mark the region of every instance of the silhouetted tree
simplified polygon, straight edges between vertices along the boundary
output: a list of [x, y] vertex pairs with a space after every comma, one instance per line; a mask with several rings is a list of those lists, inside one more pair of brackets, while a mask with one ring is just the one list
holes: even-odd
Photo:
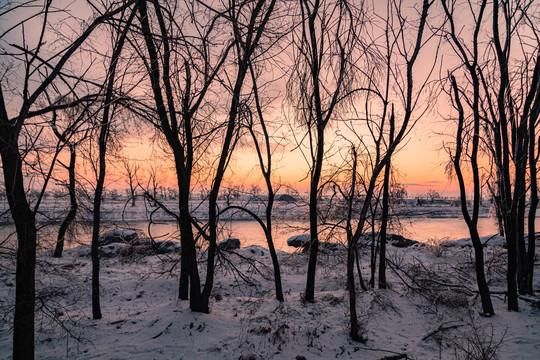
[[51, 127], [55, 135], [62, 144], [67, 146], [70, 154], [68, 165], [59, 162], [68, 172], [68, 181], [67, 185], [70, 202], [69, 210], [59, 228], [55, 249], [53, 255], [55, 257], [61, 257], [63, 252], [65, 235], [68, 229], [77, 215], [78, 205], [76, 193], [76, 174], [77, 144], [85, 140], [89, 130], [82, 128], [87, 116], [87, 106], [83, 107], [79, 107], [67, 109], [64, 112], [65, 118], [62, 130], [58, 121], [57, 111], [53, 109], [53, 114], [51, 122]]
[[[480, 175], [478, 162], [481, 123], [480, 114], [480, 82], [476, 75], [479, 66], [478, 39], [480, 29], [486, 9], [487, 2], [483, 1], [478, 12], [475, 16], [474, 33], [472, 38], [473, 50], [469, 51], [462, 43], [458, 37], [454, 17], [445, 1], [442, 4], [448, 20], [449, 28], [448, 35], [462, 60], [472, 84], [472, 94], [465, 100], [470, 107], [472, 118], [466, 114], [461, 99], [464, 90], [458, 87], [455, 77], [451, 76], [452, 97], [454, 106], [457, 110], [459, 115], [456, 136], [456, 147], [453, 155], [451, 155], [453, 167], [459, 183], [462, 214], [469, 230], [475, 254], [475, 272], [482, 302], [483, 312], [486, 316], [495, 315], [487, 282], [485, 278], [483, 246], [478, 233], [478, 221], [481, 191]], [[473, 201], [472, 215], [469, 211], [466, 195], [466, 186], [462, 169], [463, 165], [462, 154], [468, 157], [473, 177]]]
[[117, 97], [115, 89], [115, 85], [117, 69], [117, 65], [129, 30], [137, 12], [137, 5], [131, 9], [126, 10], [127, 18], [123, 27], [118, 32], [113, 45], [113, 51], [107, 73], [102, 115], [98, 125], [99, 132], [98, 141], [98, 161], [97, 178], [94, 195], [93, 210], [93, 225], [91, 247], [92, 271], [92, 309], [93, 319], [101, 319], [102, 315], [100, 302], [99, 261], [99, 240], [101, 220], [101, 205], [106, 172], [106, 163], [107, 147], [109, 143], [111, 120], [115, 114], [117, 117], [121, 109], [116, 101]]
[[[17, 233], [17, 259], [15, 309], [13, 332], [13, 359], [34, 359], [34, 323], [36, 236], [35, 215], [36, 209], [32, 210], [25, 193], [22, 162], [23, 154], [20, 149], [21, 131], [30, 116], [47, 113], [51, 109], [37, 109], [39, 98], [54, 87], [54, 82], [61, 76], [65, 65], [100, 24], [117, 14], [127, 7], [129, 3], [112, 5], [84, 27], [82, 32], [73, 39], [68, 46], [59, 49], [45, 41], [45, 36], [49, 30], [52, 2], [47, 2], [33, 14], [33, 4], [26, 2], [20, 4], [13, 2], [9, 8], [3, 10], [3, 16], [18, 16], [17, 11], [32, 11], [30, 15], [24, 13], [24, 18], [7, 32], [2, 33], [3, 37], [10, 33], [21, 31], [23, 44], [19, 45], [1, 38], [5, 50], [1, 55], [6, 59], [6, 64], [10, 63], [20, 67], [22, 76], [17, 80], [22, 88], [19, 92], [20, 97], [13, 95], [19, 105], [18, 110], [11, 111], [7, 106], [4, 93], [7, 79], [2, 79], [0, 86], [0, 150], [7, 197]], [[40, 19], [40, 26], [33, 47], [27, 47], [23, 27], [36, 16]], [[60, 87], [65, 90], [64, 96], [74, 90], [73, 89]], [[9, 112], [14, 113], [13, 117], [8, 116]], [[47, 56], [40, 56], [47, 51]]]
[[[429, 10], [434, 2], [428, 0], [424, 0], [418, 19], [410, 20], [404, 15], [402, 2], [389, 1], [387, 5], [387, 15], [379, 18], [382, 24], [383, 34], [380, 38], [384, 45], [379, 44], [378, 50], [384, 60], [383, 75], [376, 81], [375, 72], [363, 72], [368, 75], [368, 86], [360, 89], [364, 95], [365, 109], [363, 113], [358, 112], [358, 120], [352, 120], [349, 125], [354, 141], [358, 144], [355, 148], [365, 149], [369, 162], [358, 182], [363, 188], [363, 202], [354, 214], [357, 219], [350, 231], [352, 235], [348, 242], [347, 280], [348, 284], [351, 332], [351, 338], [357, 341], [363, 340], [356, 314], [356, 290], [353, 272], [354, 255], [359, 242], [365, 231], [366, 224], [382, 171], [389, 168], [392, 157], [417, 120], [412, 117], [423, 89], [426, 87], [426, 81], [422, 82], [420, 87], [414, 87], [415, 81], [413, 70], [421, 50], [426, 42], [424, 35]], [[367, 127], [375, 148], [367, 148], [367, 143], [358, 132], [363, 126]], [[379, 100], [383, 105], [373, 110], [367, 104]], [[395, 112], [394, 102], [399, 104], [400, 100], [402, 106], [399, 116]], [[405, 38], [405, 34], [409, 35], [411, 25], [414, 29], [414, 38]], [[383, 180], [383, 194], [385, 180], [389, 181], [390, 169]], [[424, 107], [419, 116], [426, 112]], [[359, 185], [350, 184], [352, 188]], [[426, 78], [431, 75], [428, 71]]]
[[[528, 285], [530, 255], [525, 242], [525, 212], [527, 188], [536, 188], [536, 176], [532, 176], [529, 155], [536, 145], [533, 139], [537, 136], [536, 124], [540, 103], [540, 72], [539, 33], [530, 14], [539, 8], [533, 1], [514, 2], [506, 1], [495, 1], [490, 4], [484, 1], [479, 4], [468, 2], [462, 6], [471, 13], [464, 18], [461, 4], [451, 1], [442, 1], [450, 27], [448, 38], [459, 57], [459, 67], [454, 72], [455, 76], [462, 84], [459, 88], [460, 97], [464, 98], [473, 115], [479, 117], [482, 140], [493, 168], [496, 189], [492, 189], [499, 210], [507, 243], [508, 255], [507, 281], [508, 287], [508, 309], [518, 311], [518, 288], [520, 293], [532, 292]], [[464, 38], [461, 21], [473, 19], [474, 35]], [[529, 249], [534, 249], [534, 236], [529, 236]], [[535, 208], [535, 197], [531, 196], [531, 206]], [[463, 75], [457, 71], [465, 69]], [[529, 163], [529, 177], [527, 172]]]
[[267, 4], [266, 0], [259, 0], [249, 3], [231, 1], [225, 12], [226, 17], [233, 31], [235, 54], [234, 61], [235, 65], [228, 74], [232, 82], [227, 86], [230, 90], [231, 101], [225, 124], [225, 133], [218, 159], [217, 165], [213, 174], [209, 197], [209, 217], [207, 239], [209, 243], [206, 268], [206, 279], [201, 298], [203, 311], [209, 312], [209, 300], [213, 286], [215, 258], [217, 246], [218, 213], [217, 202], [221, 185], [232, 153], [238, 140], [239, 123], [238, 119], [242, 98], [242, 92], [246, 78], [249, 74], [249, 66], [253, 57], [259, 52], [264, 50], [264, 37], [276, 4], [276, 0], [270, 0]]
[[[200, 2], [187, 9], [189, 15], [186, 20], [193, 21], [193, 11], [199, 11], [197, 19], [207, 19], [209, 23], [203, 24], [199, 20], [192, 23], [195, 37], [191, 38], [192, 34], [184, 33], [185, 29], [177, 27], [180, 22], [170, 16], [174, 14], [156, 0], [153, 3], [153, 12], [150, 17], [145, 1], [140, 1], [140, 19], [147, 55], [141, 54], [146, 63], [159, 121], [159, 129], [164, 135], [174, 156], [179, 192], [179, 217], [182, 246], [179, 298], [187, 299], [189, 290], [190, 306], [193, 311], [209, 312], [209, 299], [213, 285], [217, 232], [217, 201], [222, 180], [237, 139], [238, 129], [237, 117], [242, 88], [248, 69], [249, 61], [258, 46], [275, 3], [271, 1], [267, 6], [263, 0], [248, 4], [232, 1], [223, 9], [212, 8], [211, 4]], [[203, 151], [202, 146], [209, 146], [210, 140], [223, 133], [223, 140], [215, 170], [209, 170], [209, 178], [212, 184], [209, 196], [209, 223], [205, 230], [191, 217], [189, 205], [195, 151]], [[236, 74], [228, 73], [228, 79], [233, 82], [225, 87], [231, 91], [231, 102], [226, 120], [206, 129], [202, 126], [212, 122], [198, 121], [196, 116], [202, 114], [202, 106], [209, 106], [210, 102], [206, 96], [222, 70], [231, 50], [235, 50], [235, 64]], [[201, 291], [192, 225], [196, 227], [198, 231], [209, 243], [205, 286]], [[183, 72], [185, 76], [185, 85], [175, 87], [181, 94], [180, 105], [176, 104], [172, 79], [172, 71]], [[224, 36], [222, 26], [230, 26], [234, 38], [225, 40], [220, 52], [214, 50], [214, 38]], [[154, 15], [159, 30], [153, 33], [150, 20]], [[173, 59], [172, 46], [179, 50], [181, 61]], [[179, 106], [181, 118], [177, 120]], [[178, 33], [170, 34], [174, 29]], [[160, 71], [164, 74], [160, 80]]]
[[136, 192], [138, 181], [138, 173], [140, 169], [140, 165], [137, 163], [126, 158], [121, 159], [121, 164], [127, 178], [127, 182], [129, 189], [128, 189], [132, 207], [135, 207], [136, 203]]
[[318, 201], [320, 194], [320, 182], [325, 158], [326, 130], [329, 124], [336, 119], [340, 108], [349, 98], [351, 91], [351, 84], [355, 75], [355, 63], [364, 49], [360, 36], [364, 26], [363, 9], [355, 6], [352, 2], [346, 1], [319, 0], [313, 1], [299, 0], [299, 25], [293, 33], [293, 52], [294, 64], [288, 84], [288, 98], [295, 110], [296, 121], [306, 128], [307, 134], [302, 138], [308, 141], [309, 152], [305, 155], [310, 167], [309, 221], [310, 225], [309, 260], [304, 301], [314, 302], [315, 280], [319, 241], [318, 228]]
[[[273, 237], [273, 225], [272, 212], [276, 194], [272, 180], [273, 164], [273, 154], [275, 150], [271, 144], [272, 138], [269, 132], [267, 123], [265, 119], [264, 111], [258, 84], [257, 83], [258, 77], [253, 63], [249, 63], [249, 67], [252, 83], [252, 89], [255, 106], [255, 116], [252, 110], [247, 104], [242, 107], [240, 114], [246, 128], [251, 136], [256, 152], [260, 170], [266, 186], [265, 222], [255, 213], [242, 206], [227, 206], [231, 209], [238, 209], [247, 213], [258, 222], [264, 232], [271, 258], [273, 267], [274, 279], [276, 298], [279, 301], [284, 301], [282, 286], [280, 265], [275, 248]], [[260, 189], [254, 187], [252, 193], [255, 196], [260, 193]], [[263, 134], [259, 134], [258, 127]], [[227, 208], [222, 211], [228, 210]]]
[[[204, 135], [211, 132], [198, 117], [204, 118], [204, 107], [207, 102], [206, 97], [210, 94], [218, 73], [220, 72], [232, 46], [229, 42], [219, 51], [213, 52], [213, 45], [221, 26], [217, 21], [217, 17], [203, 13], [204, 6], [187, 8], [185, 18], [176, 19], [177, 13], [160, 1], [151, 2], [156, 17], [150, 17], [146, 1], [140, 1], [139, 18], [142, 30], [144, 51], [139, 54], [145, 65], [151, 88], [151, 100], [155, 106], [155, 113], [148, 120], [163, 134], [173, 155], [176, 176], [179, 195], [178, 202], [181, 249], [181, 265], [179, 287], [179, 298], [184, 300], [189, 298], [192, 311], [204, 311], [201, 302], [201, 289], [194, 235], [192, 225], [194, 221], [191, 215], [189, 202], [195, 160], [205, 141], [212, 138]], [[188, 41], [183, 29], [176, 25], [191, 19], [197, 19], [193, 24], [193, 33], [200, 35]], [[176, 88], [180, 96], [175, 97], [173, 92]], [[183, 82], [181, 76], [170, 76], [183, 73]], [[200, 11], [196, 18], [194, 11]], [[178, 83], [172, 83], [176, 79]]]

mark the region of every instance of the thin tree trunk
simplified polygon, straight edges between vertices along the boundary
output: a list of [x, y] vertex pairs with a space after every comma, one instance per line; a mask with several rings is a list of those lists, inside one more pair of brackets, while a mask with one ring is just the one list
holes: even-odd
[[[479, 143], [479, 137], [480, 119], [477, 113], [475, 114], [473, 127], [474, 131], [472, 138], [472, 151], [470, 157], [471, 167], [473, 174], [473, 208], [471, 217], [467, 206], [466, 189], [461, 167], [461, 157], [463, 146], [463, 133], [465, 117], [463, 108], [461, 103], [459, 90], [454, 76], [451, 76], [452, 85], [454, 92], [454, 99], [459, 115], [458, 129], [456, 135], [456, 144], [455, 155], [453, 159], [453, 163], [460, 189], [460, 200], [463, 217], [468, 227], [475, 254], [475, 269], [480, 296], [484, 315], [489, 316], [494, 315], [494, 311], [490, 296], [490, 292], [485, 278], [483, 246], [478, 233], [477, 225], [479, 210], [480, 186], [479, 173], [477, 159], [477, 154]], [[477, 92], [478, 86], [478, 81], [474, 81], [474, 88], [476, 89], [473, 101], [473, 108], [477, 110], [478, 100]]]
[[519, 257], [517, 273], [518, 279], [518, 290], [519, 294], [524, 295], [528, 293], [527, 284], [528, 261], [527, 246], [525, 242], [525, 220], [526, 204], [525, 197], [526, 195], [525, 184], [523, 180], [523, 185], [520, 190], [523, 194], [520, 198], [518, 202], [518, 251]]
[[356, 288], [354, 278], [354, 266], [355, 260], [354, 256], [355, 248], [350, 242], [347, 249], [347, 285], [349, 296], [350, 325], [350, 335], [352, 340], [357, 341], [361, 341], [362, 339], [359, 333], [359, 329], [360, 330], [357, 316], [356, 305]]
[[391, 165], [391, 161], [389, 161], [385, 169], [383, 185], [383, 193], [382, 216], [382, 221], [380, 233], [380, 248], [379, 255], [380, 253], [379, 266], [379, 276], [378, 283], [380, 289], [384, 289], [387, 287], [386, 280], [386, 246], [387, 230], [389, 211], [389, 183], [391, 172], [390, 173]]
[[69, 227], [75, 218], [78, 210], [78, 206], [75, 189], [75, 174], [76, 152], [74, 146], [70, 146], [70, 162], [68, 167], [69, 179], [69, 189], [70, 205], [70, 209], [66, 217], [62, 223], [59, 229], [56, 245], [53, 256], [56, 257], [61, 257], [63, 252], [65, 235]]
[[[504, 219], [505, 233], [507, 241], [508, 255], [507, 283], [508, 299], [508, 310], [513, 311], [519, 311], [516, 273], [517, 271], [518, 244], [517, 233], [517, 208], [513, 206], [512, 191], [512, 182], [510, 178], [510, 161], [511, 147], [509, 143], [508, 126], [509, 121], [506, 114], [507, 106], [506, 101], [508, 93], [509, 82], [508, 59], [506, 54], [501, 45], [499, 26], [499, 1], [495, 0], [493, 3], [493, 36], [495, 49], [497, 57], [500, 82], [497, 94], [498, 120], [495, 124], [500, 139], [497, 147], [499, 163], [497, 163], [500, 173], [501, 194], [503, 206], [501, 210]], [[505, 41], [509, 41], [510, 34], [506, 32]], [[514, 191], [514, 196], [518, 195]]]
[[256, 149], [261, 170], [266, 184], [268, 196], [266, 207], [266, 223], [265, 234], [269, 251], [271, 256], [273, 268], [276, 298], [280, 303], [284, 301], [282, 286], [281, 274], [279, 262], [274, 244], [272, 232], [272, 214], [275, 197], [271, 176], [272, 176], [272, 152], [270, 144], [270, 139], [264, 118], [262, 107], [260, 102], [258, 85], [253, 65], [250, 61], [249, 68], [253, 84], [253, 88], [256, 107], [265, 142], [267, 163], [265, 167], [260, 146], [253, 128], [253, 121], [250, 122], [249, 130], [252, 136]]
[[[218, 223], [217, 206], [217, 201], [222, 181], [226, 171], [231, 154], [236, 144], [235, 136], [238, 124], [237, 120], [244, 81], [248, 71], [252, 56], [265, 30], [266, 25], [275, 6], [276, 0], [272, 0], [265, 11], [263, 10], [264, 0], [258, 0], [254, 5], [250, 18], [250, 22], [247, 27], [247, 31], [243, 34], [239, 27], [238, 19], [231, 18], [237, 49], [237, 60], [238, 67], [234, 87], [232, 91], [232, 99], [227, 120], [227, 126], [219, 160], [211, 188], [209, 200], [209, 235], [208, 237], [209, 245], [207, 253], [207, 264], [206, 281], [201, 296], [201, 312], [209, 313], [209, 301], [214, 282], [214, 273], [215, 259], [217, 247], [217, 227]], [[259, 24], [256, 24], [256, 20], [259, 16], [263, 16]], [[235, 12], [235, 4], [230, 11]]]
[[361, 273], [359, 256], [357, 247], [352, 235], [352, 219], [354, 199], [356, 190], [357, 162], [357, 154], [356, 149], [353, 145], [352, 150], [353, 162], [351, 178], [351, 187], [347, 199], [348, 207], [346, 227], [347, 239], [347, 285], [346, 285], [349, 295], [349, 307], [350, 327], [351, 325], [350, 333], [351, 339], [358, 341], [360, 340], [359, 331], [359, 327], [357, 315], [356, 300], [356, 290], [354, 276], [354, 265], [356, 260], [358, 274], [360, 283], [363, 290], [367, 290], [363, 281]]
[[319, 183], [322, 170], [322, 165], [324, 153], [324, 128], [320, 127], [317, 127], [317, 136], [318, 138], [316, 152], [316, 157], [314, 167], [311, 178], [310, 189], [309, 214], [310, 230], [309, 257], [306, 286], [304, 297], [304, 301], [309, 302], [314, 302], [315, 283], [319, 241], [318, 236], [318, 197]]
[[[275, 248], [272, 233], [272, 212], [275, 195], [272, 189], [269, 193], [268, 203], [266, 209], [266, 229], [265, 233], [270, 254], [273, 266], [276, 299], [281, 302], [285, 301], [284, 300], [280, 268], [279, 262]], [[269, 189], [271, 189], [270, 178], [270, 173], [264, 173], [268, 175], [267, 182]]]
[[108, 139], [110, 130], [111, 107], [114, 99], [113, 96], [114, 84], [117, 65], [128, 31], [137, 12], [136, 5], [131, 12], [114, 48], [108, 72], [108, 78], [102, 119], [100, 125], [100, 130], [98, 143], [99, 149], [99, 162], [98, 177], [95, 190], [93, 210], [93, 227], [91, 247], [92, 271], [92, 307], [93, 319], [101, 319], [102, 317], [100, 302], [99, 261], [99, 250], [98, 246], [100, 229], [102, 196], [106, 172], [106, 156]]
[[506, 235], [508, 254], [507, 278], [508, 296], [508, 311], [519, 311], [518, 298], [517, 284], [516, 280], [517, 258], [517, 246], [516, 235], [514, 232], [510, 232], [506, 231]]
[[528, 266], [526, 270], [526, 292], [531, 295], [534, 293], [533, 283], [534, 267], [534, 260], [536, 248], [535, 220], [539, 200], [538, 195], [536, 156], [535, 134], [534, 133], [535, 127], [529, 124], [529, 139], [529, 153], [530, 175], [530, 204], [528, 216], [528, 235], [527, 264]]
[[533, 84], [536, 84], [536, 91], [534, 103], [532, 103], [529, 115], [529, 123], [528, 127], [529, 133], [529, 161], [530, 183], [530, 204], [528, 216], [528, 240], [527, 259], [526, 280], [526, 285], [527, 293], [532, 295], [534, 292], [533, 284], [534, 268], [534, 261], [536, 249], [536, 242], [535, 225], [536, 213], [539, 201], [538, 194], [537, 169], [538, 154], [536, 153], [537, 149], [536, 134], [536, 126], [540, 113], [540, 86], [538, 83], [540, 79], [540, 54], [537, 54], [537, 58], [535, 68], [533, 79]]
[[354, 250], [356, 261], [356, 266], [358, 274], [360, 286], [363, 291], [367, 291], [368, 290], [364, 280], [363, 279], [362, 273], [361, 270], [360, 257], [358, 253], [359, 251], [357, 246], [355, 246], [355, 252]]
[[368, 285], [372, 288], [374, 288], [375, 284], [376, 260], [378, 251], [378, 238], [381, 234], [376, 234], [375, 227], [375, 211], [372, 207], [371, 212], [371, 234], [370, 257], [370, 279]]

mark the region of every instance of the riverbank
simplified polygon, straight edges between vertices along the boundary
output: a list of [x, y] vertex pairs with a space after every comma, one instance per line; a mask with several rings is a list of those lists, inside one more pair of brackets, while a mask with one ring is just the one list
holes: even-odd
[[[307, 269], [307, 254], [279, 252], [286, 301], [281, 304], [274, 299], [270, 257], [266, 248], [251, 246], [235, 252], [222, 252], [229, 261], [218, 261], [210, 314], [192, 313], [187, 302], [177, 300], [178, 276], [177, 253], [146, 256], [135, 254], [102, 260], [101, 273], [103, 320], [91, 320], [90, 295], [91, 262], [79, 247], [67, 250], [63, 258], [55, 259], [40, 253], [37, 274], [38, 314], [36, 324], [36, 358], [45, 359], [71, 358], [76, 359], [299, 359], [380, 359], [386, 356], [406, 355], [413, 359], [464, 358], [467, 351], [497, 352], [501, 359], [536, 359], [540, 357], [540, 311], [528, 302], [520, 301], [521, 312], [507, 312], [504, 295], [498, 295], [505, 291], [505, 250], [499, 246], [486, 246], [486, 267], [497, 316], [489, 318], [480, 317], [470, 248], [427, 246], [403, 248], [388, 247], [388, 289], [359, 291], [357, 303], [365, 344], [351, 341], [348, 335], [348, 296], [345, 290], [345, 251], [337, 250], [320, 255], [317, 275], [315, 304], [304, 304], [301, 300]], [[2, 257], [0, 264], [0, 358], [9, 358], [11, 351], [11, 328], [15, 270], [13, 257]], [[368, 257], [361, 257], [363, 278], [369, 278]], [[540, 293], [540, 265], [536, 263], [535, 288]]]
[[[176, 220], [171, 214], [177, 213], [178, 203], [176, 199], [160, 199], [161, 208], [157, 203], [151, 203], [139, 197], [134, 205], [128, 198], [105, 198], [102, 204], [102, 221], [107, 222], [166, 221], [172, 221]], [[456, 201], [438, 201], [430, 202], [426, 200], [420, 202], [408, 201], [392, 206], [392, 213], [397, 219], [426, 218], [462, 218], [461, 209]], [[309, 217], [309, 208], [306, 200], [299, 198], [292, 201], [275, 201], [273, 215], [276, 220], [283, 221], [307, 221]], [[67, 213], [69, 208], [69, 199], [65, 197], [54, 198], [48, 197], [42, 201], [35, 219], [42, 224], [60, 222]], [[231, 205], [245, 207], [262, 218], [265, 216], [265, 202], [255, 199], [238, 199], [229, 201], [225, 200], [217, 201], [220, 211]], [[208, 208], [207, 200], [202, 199], [193, 199], [190, 203], [193, 217], [201, 221], [207, 220]], [[237, 220], [252, 220], [250, 214], [237, 210], [230, 210], [221, 215], [222, 219]], [[12, 222], [7, 201], [0, 201], [0, 224], [8, 224]], [[78, 218], [83, 219], [91, 218], [91, 205], [83, 202], [79, 208]], [[480, 209], [480, 217], [486, 218], [490, 216], [491, 205], [486, 201]], [[321, 208], [329, 205], [329, 199], [322, 199], [319, 204]], [[334, 213], [339, 219], [343, 218], [342, 214]], [[166, 211], [161, 207], [165, 207], [169, 211]]]

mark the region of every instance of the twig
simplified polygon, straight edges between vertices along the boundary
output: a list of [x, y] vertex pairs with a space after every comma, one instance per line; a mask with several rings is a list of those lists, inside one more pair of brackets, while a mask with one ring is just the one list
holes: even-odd
[[169, 323], [165, 329], [165, 330], [162, 331], [158, 334], [151, 338], [154, 339], [155, 339], [159, 337], [168, 330], [168, 328], [172, 325], [172, 321], [171, 323]]
[[461, 326], [463, 326], [463, 324], [459, 324], [449, 325], [441, 324], [435, 329], [431, 331], [424, 336], [422, 338], [423, 341], [425, 341], [434, 335], [441, 332], [448, 330], [457, 328]]

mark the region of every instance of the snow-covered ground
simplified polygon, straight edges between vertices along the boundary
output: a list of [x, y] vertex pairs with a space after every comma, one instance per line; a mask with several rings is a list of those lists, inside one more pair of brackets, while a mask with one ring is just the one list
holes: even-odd
[[[406, 248], [389, 248], [389, 289], [359, 290], [357, 303], [366, 343], [352, 342], [348, 335], [348, 298], [345, 289], [345, 253], [340, 250], [321, 255], [318, 267], [315, 304], [304, 304], [301, 300], [307, 269], [307, 254], [279, 252], [286, 300], [283, 304], [274, 299], [270, 257], [266, 249], [256, 246], [240, 249], [241, 257], [233, 253], [223, 253], [231, 262], [219, 261], [209, 315], [190, 312], [188, 301], [177, 301], [178, 273], [178, 254], [149, 256], [135, 255], [101, 260], [101, 299], [103, 320], [91, 320], [90, 293], [91, 262], [84, 247], [68, 249], [62, 259], [52, 259], [48, 253], [40, 254], [37, 270], [38, 292], [36, 327], [36, 359], [343, 359], [376, 359], [403, 354], [412, 359], [466, 359], [468, 354], [496, 353], [499, 359], [540, 359], [540, 310], [530, 302], [520, 301], [521, 312], [507, 312], [503, 292], [505, 288], [505, 250], [498, 246], [486, 246], [486, 270], [493, 294], [496, 316], [489, 318], [480, 317], [470, 247], [439, 247], [426, 245]], [[0, 358], [10, 358], [15, 273], [13, 258], [0, 258]], [[540, 293], [540, 265], [536, 263], [535, 288]], [[369, 278], [368, 258], [363, 256], [363, 277]]]

